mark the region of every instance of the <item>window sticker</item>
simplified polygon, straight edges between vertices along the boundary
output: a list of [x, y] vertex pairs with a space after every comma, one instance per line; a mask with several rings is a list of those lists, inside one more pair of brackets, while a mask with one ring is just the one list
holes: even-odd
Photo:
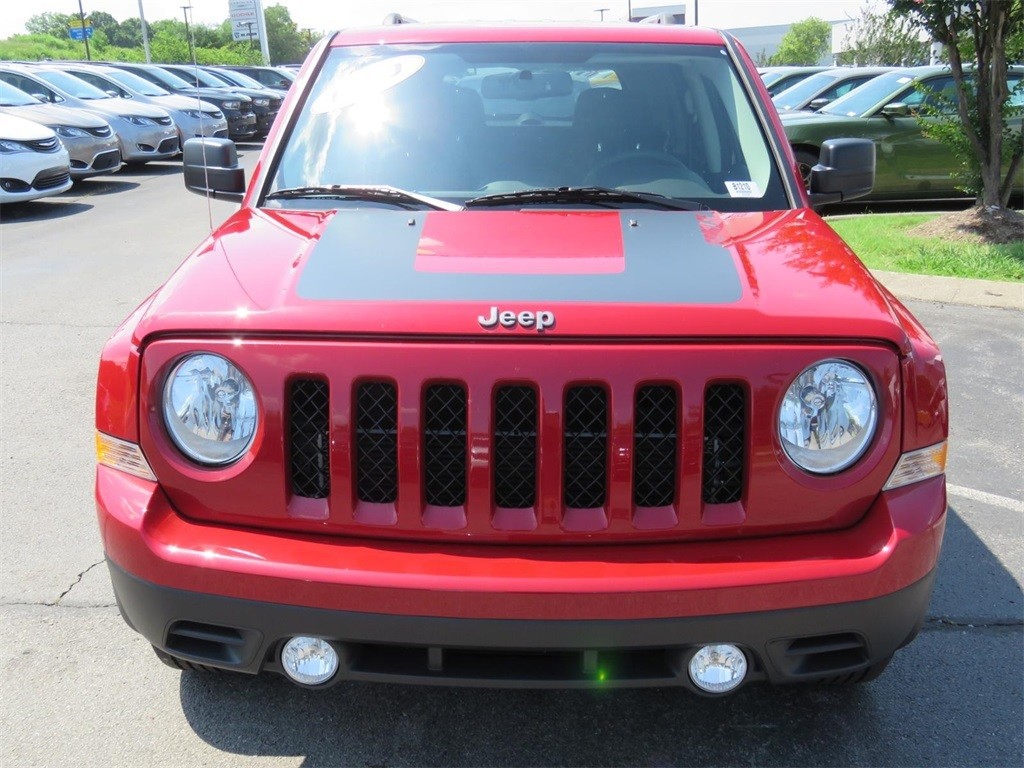
[[724, 184], [731, 198], [761, 198], [764, 194], [757, 183], [753, 181], [725, 181]]

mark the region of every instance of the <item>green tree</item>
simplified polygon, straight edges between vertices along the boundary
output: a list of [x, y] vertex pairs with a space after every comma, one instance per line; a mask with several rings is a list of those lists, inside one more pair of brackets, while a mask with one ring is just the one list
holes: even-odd
[[815, 65], [831, 50], [831, 24], [816, 17], [811, 17], [800, 22], [794, 23], [782, 38], [779, 48], [771, 59], [772, 65]]
[[844, 65], [869, 66], [911, 66], [928, 63], [930, 56], [930, 41], [921, 39], [920, 29], [911, 23], [907, 17], [896, 13], [893, 9], [882, 11], [869, 4], [862, 8], [860, 17], [854, 21], [845, 39], [845, 49], [838, 61]]
[[[1024, 0], [890, 0], [893, 11], [908, 18], [945, 46], [956, 91], [956, 113], [962, 138], [970, 148], [970, 161], [975, 163], [981, 189], [976, 203], [986, 209], [1006, 208], [1016, 171], [1024, 155], [1024, 145], [1017, 134], [1009, 153], [1004, 153], [1004, 145], [1009, 137], [1006, 120], [1009, 102], [1007, 44], [1013, 43], [1024, 27]], [[949, 142], [948, 132], [941, 129], [937, 135]], [[949, 145], [957, 152], [956, 143]]]
[[299, 63], [303, 61], [310, 50], [310, 46], [306, 37], [301, 32], [291, 17], [287, 8], [280, 5], [269, 6], [264, 10], [267, 32], [269, 53], [271, 61], [275, 63]]
[[61, 39], [68, 38], [68, 31], [69, 25], [73, 18], [78, 18], [70, 15], [53, 12], [44, 12], [33, 16], [26, 22], [25, 29], [31, 35], [45, 34]]

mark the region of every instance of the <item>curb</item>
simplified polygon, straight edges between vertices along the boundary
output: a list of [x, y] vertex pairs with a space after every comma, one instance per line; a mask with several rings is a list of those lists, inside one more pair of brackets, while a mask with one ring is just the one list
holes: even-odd
[[1024, 310], [1024, 283], [1019, 283], [922, 275], [875, 270], [871, 270], [876, 279], [901, 300], [915, 300], [962, 305], [1011, 309], [1019, 311]]

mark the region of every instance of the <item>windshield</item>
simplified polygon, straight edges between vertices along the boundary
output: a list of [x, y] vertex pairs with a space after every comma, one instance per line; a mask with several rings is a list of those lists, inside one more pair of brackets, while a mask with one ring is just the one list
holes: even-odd
[[828, 87], [840, 77], [838, 73], [820, 72], [805, 79], [783, 91], [773, 98], [773, 102], [778, 109], [793, 109], [805, 103], [814, 97], [822, 90]]
[[159, 96], [170, 95], [168, 91], [130, 72], [117, 70], [119, 71], [114, 71], [104, 72], [103, 76], [118, 83], [124, 87], [130, 89], [135, 92], [147, 96]]
[[73, 97], [85, 100], [91, 100], [112, 99], [110, 95], [78, 78], [63, 72], [48, 70], [38, 70], [34, 74], [65, 93]]
[[879, 76], [821, 109], [820, 113], [852, 117], [863, 116], [881, 103], [887, 103], [892, 96], [899, 92], [914, 80], [913, 75], [908, 74], [904, 71], [894, 71]]
[[[606, 187], [682, 198], [721, 210], [768, 210], [788, 207], [780, 177], [760, 124], [725, 51], [711, 46], [632, 44], [492, 44], [464, 43], [429, 46], [371, 46], [333, 49], [282, 152], [270, 190], [337, 185], [385, 185], [459, 203], [485, 195], [564, 187]], [[343, 205], [337, 201], [278, 199], [275, 206]]]
[[188, 81], [199, 86], [223, 89], [233, 87], [232, 84], [212, 74], [202, 70], [196, 70], [192, 68], [175, 70], [175, 74]]
[[242, 73], [235, 71], [223, 74], [219, 73], [215, 73], [218, 78], [227, 80], [231, 84], [235, 84], [242, 87], [260, 90], [266, 90], [266, 86]]
[[39, 101], [27, 93], [3, 81], [0, 81], [0, 106], [8, 107], [13, 106], [40, 105]]

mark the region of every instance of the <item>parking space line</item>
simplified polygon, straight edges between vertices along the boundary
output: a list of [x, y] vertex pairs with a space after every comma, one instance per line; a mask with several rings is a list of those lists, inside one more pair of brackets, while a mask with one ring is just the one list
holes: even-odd
[[947, 492], [952, 495], [1018, 512], [1024, 512], [1024, 500], [1014, 499], [951, 484], [947, 484]]

